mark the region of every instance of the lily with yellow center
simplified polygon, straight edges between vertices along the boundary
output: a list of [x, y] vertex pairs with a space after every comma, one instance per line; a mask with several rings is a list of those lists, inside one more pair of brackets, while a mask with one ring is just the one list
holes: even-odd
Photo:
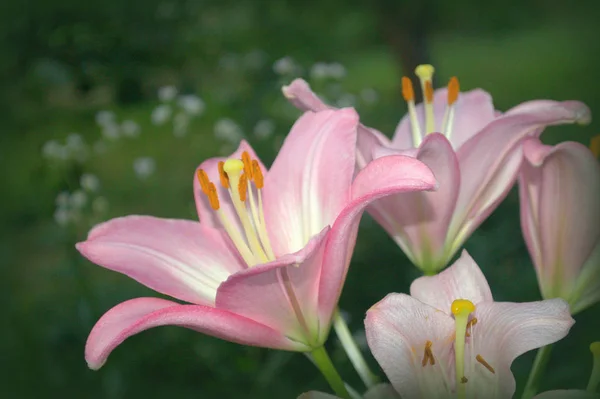
[[[590, 120], [590, 110], [579, 101], [562, 101], [536, 100], [523, 103], [503, 113], [496, 110], [488, 93], [480, 89], [461, 92], [458, 78], [450, 78], [447, 88], [434, 90], [432, 83], [434, 68], [430, 65], [421, 65], [415, 70], [425, 102], [416, 105], [413, 85], [409, 77], [402, 77], [402, 94], [407, 103], [408, 113], [402, 118], [391, 140], [385, 135], [374, 129], [359, 124], [357, 143], [357, 166], [359, 170], [366, 167], [369, 162], [382, 157], [401, 154], [414, 157], [426, 163], [433, 171], [441, 186], [434, 192], [422, 192], [403, 197], [390, 196], [376, 202], [367, 210], [402, 249], [413, 263], [427, 274], [433, 274], [446, 266], [473, 232], [493, 211], [506, 196], [516, 181], [522, 158], [522, 143], [526, 138], [539, 136], [546, 126], [572, 123], [587, 124]], [[300, 109], [316, 111], [330, 108], [315, 95], [305, 81], [298, 79], [282, 89], [286, 98]]]
[[566, 336], [574, 321], [571, 317], [567, 303], [561, 299], [524, 303], [512, 303], [494, 302], [490, 289], [479, 267], [464, 250], [462, 255], [452, 266], [435, 276], [425, 276], [414, 281], [410, 288], [410, 295], [400, 294], [390, 294], [368, 311], [365, 323], [368, 344], [374, 356], [382, 367], [394, 388], [403, 399], [417, 399], [512, 398], [515, 391], [515, 381], [509, 367], [515, 358], [528, 351], [557, 341]]
[[546, 299], [559, 297], [568, 301], [571, 307], [571, 313], [575, 314], [600, 301], [600, 215], [600, 162], [594, 153], [584, 145], [574, 142], [564, 142], [554, 146], [543, 145], [537, 138], [530, 138], [523, 145], [524, 160], [519, 177], [519, 189], [521, 208], [521, 224], [524, 237], [535, 268], [542, 296]]
[[[328, 358], [321, 347], [327, 338], [354, 246], [360, 218], [366, 206], [385, 195], [435, 188], [436, 181], [428, 167], [416, 159], [404, 156], [388, 157], [355, 175], [355, 151], [358, 117], [353, 109], [307, 112], [294, 124], [271, 168], [267, 169], [245, 141], [231, 157], [208, 159], [201, 164], [194, 175], [194, 194], [200, 222], [140, 216], [117, 218], [96, 226], [76, 248], [88, 259], [106, 268], [123, 273], [154, 290], [186, 303], [156, 298], [139, 298], [123, 302], [107, 312], [95, 325], [87, 341], [85, 357], [92, 370], [100, 368], [114, 349], [127, 338], [149, 328], [165, 325], [178, 325], [241, 344], [293, 351], [309, 352], [317, 365], [328, 364]], [[346, 394], [343, 382], [325, 367], [324, 373], [336, 391]]]

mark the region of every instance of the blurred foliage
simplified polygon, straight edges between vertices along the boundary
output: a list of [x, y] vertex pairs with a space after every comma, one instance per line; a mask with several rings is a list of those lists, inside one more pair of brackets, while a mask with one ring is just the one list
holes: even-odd
[[[132, 297], [156, 294], [125, 277], [90, 264], [75, 251], [73, 244], [83, 238], [91, 224], [100, 220], [133, 213], [196, 219], [191, 189], [193, 170], [203, 159], [231, 150], [231, 144], [214, 134], [225, 117], [236, 123], [268, 164], [298, 113], [282, 99], [279, 87], [298, 75], [310, 78], [315, 89], [327, 97], [356, 104], [364, 122], [390, 135], [405, 109], [398, 90], [401, 73], [417, 62], [430, 61], [436, 66], [438, 86], [457, 74], [464, 90], [481, 86], [492, 93], [497, 107], [503, 109], [532, 98], [580, 99], [596, 111], [600, 105], [595, 75], [600, 62], [597, 26], [600, 14], [595, 1], [581, 0], [576, 6], [559, 1], [396, 1], [321, 0], [257, 2], [170, 0], [81, 2], [29, 0], [4, 2], [0, 18], [0, 76], [3, 89], [0, 99], [3, 127], [0, 137], [2, 204], [0, 211], [0, 300], [7, 304], [0, 333], [0, 396], [7, 398], [52, 397], [83, 398], [166, 397], [293, 397], [308, 389], [328, 390], [324, 381], [302, 355], [244, 347], [173, 327], [160, 328], [132, 338], [116, 350], [105, 367], [96, 373], [87, 369], [83, 356], [84, 341], [94, 322], [113, 305]], [[498, 300], [517, 301], [539, 299], [534, 273], [520, 234], [517, 196], [513, 193], [467, 243], [467, 248], [483, 269]], [[389, 292], [405, 292], [418, 273], [372, 219], [365, 216], [341, 305], [351, 316], [351, 330], [360, 332], [364, 311]], [[556, 346], [543, 388], [583, 388], [592, 362], [587, 347], [598, 335], [599, 310], [597, 305], [578, 316], [571, 335]], [[206, 112], [190, 120], [186, 135], [175, 137], [173, 123], [153, 124], [150, 116], [161, 103], [156, 98], [157, 89], [172, 84], [185, 93], [198, 95], [206, 104]], [[77, 222], [61, 227], [53, 220], [58, 193], [78, 191], [83, 172], [97, 175], [101, 187], [96, 195], [107, 199], [108, 208], [92, 217], [88, 208]], [[76, 131], [90, 151], [86, 160], [50, 161], [41, 155], [49, 139], [63, 143]], [[94, 118], [99, 110], [111, 110], [118, 121], [133, 120], [140, 126], [140, 137], [108, 140]], [[585, 128], [574, 126], [548, 129], [543, 138], [549, 142], [571, 139], [586, 143], [598, 130], [595, 123]], [[318, 79], [310, 74], [317, 62], [340, 62], [346, 70], [345, 79]], [[351, 385], [361, 386], [333, 337], [331, 344], [334, 360]], [[534, 356], [530, 353], [516, 360], [513, 369], [521, 389]], [[149, 178], [140, 178], [132, 164], [141, 158], [151, 158], [157, 167]], [[265, 119], [276, 131], [266, 139], [251, 132]], [[104, 152], [92, 150], [97, 142], [105, 146]], [[290, 55], [291, 63], [280, 61]]]

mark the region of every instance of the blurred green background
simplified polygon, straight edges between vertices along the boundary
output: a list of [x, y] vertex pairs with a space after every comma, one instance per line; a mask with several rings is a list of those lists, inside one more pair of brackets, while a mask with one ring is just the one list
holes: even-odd
[[[364, 122], [390, 135], [406, 108], [399, 93], [400, 77], [422, 62], [434, 63], [439, 87], [451, 76], [458, 75], [463, 91], [480, 86], [492, 93], [497, 109], [504, 110], [523, 101], [539, 98], [584, 100], [596, 113], [600, 106], [597, 73], [600, 63], [597, 1], [452, 1], [276, 1], [110, 0], [85, 2], [70, 0], [13, 2], [4, 2], [0, 20], [1, 133], [0, 156], [2, 197], [0, 211], [0, 299], [4, 305], [0, 335], [0, 397], [5, 398], [166, 398], [292, 398], [309, 389], [329, 390], [315, 369], [302, 355], [238, 346], [176, 327], [162, 327], [134, 336], [117, 349], [99, 372], [89, 371], [83, 357], [84, 342], [95, 321], [109, 308], [128, 298], [157, 295], [130, 279], [87, 262], [75, 251], [74, 243], [83, 239], [93, 223], [130, 213], [196, 219], [191, 186], [194, 169], [203, 159], [231, 151], [244, 136], [268, 164], [299, 113], [281, 97], [280, 87], [300, 75], [333, 104], [356, 106]], [[520, 301], [539, 299], [534, 272], [520, 234], [517, 197], [515, 190], [465, 246], [485, 272], [497, 300]], [[381, 229], [365, 215], [341, 304], [360, 343], [364, 311], [389, 292], [405, 292], [418, 273]], [[577, 316], [571, 335], [556, 346], [542, 388], [585, 388], [591, 367], [588, 343], [600, 339], [598, 304]], [[567, 139], [587, 143], [599, 130], [594, 122], [588, 127], [573, 126], [549, 128], [543, 137], [549, 144]], [[361, 385], [332, 334], [330, 350], [345, 379], [359, 389]], [[529, 352], [512, 365], [520, 393], [535, 354]]]

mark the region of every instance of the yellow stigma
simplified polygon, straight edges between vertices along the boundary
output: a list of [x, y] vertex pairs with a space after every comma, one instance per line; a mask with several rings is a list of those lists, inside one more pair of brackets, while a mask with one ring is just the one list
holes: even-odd
[[233, 177], [230, 175], [239, 175], [244, 168], [244, 163], [239, 159], [227, 159], [224, 164], [223, 167], [224, 171], [226, 172], [230, 179]]
[[591, 139], [589, 148], [592, 152], [596, 158], [600, 158], [600, 135], [597, 135]]
[[424, 98], [425, 120], [425, 135], [435, 131], [435, 119], [433, 107], [433, 93], [432, 78], [435, 70], [433, 66], [428, 64], [423, 64], [416, 67], [415, 74], [419, 77]]
[[475, 306], [471, 301], [464, 299], [458, 299], [453, 301], [451, 308], [452, 313], [456, 316], [467, 315], [467, 316], [471, 313], [475, 311]]
[[415, 74], [421, 79], [426, 80], [431, 80], [433, 75], [435, 71], [435, 69], [432, 65], [428, 64], [422, 64], [417, 66], [415, 70]]

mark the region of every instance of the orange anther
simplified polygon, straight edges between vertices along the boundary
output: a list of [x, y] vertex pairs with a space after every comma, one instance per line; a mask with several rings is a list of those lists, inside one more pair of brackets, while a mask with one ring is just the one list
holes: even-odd
[[252, 161], [248, 151], [243, 151], [241, 159], [244, 165], [244, 173], [247, 177], [247, 179], [251, 181], [253, 180]]
[[476, 357], [476, 360], [481, 364], [493, 374], [495, 374], [495, 370], [490, 364], [486, 362], [480, 354], [479, 353]]
[[252, 160], [252, 172], [254, 180], [255, 185], [257, 189], [262, 189], [264, 185], [264, 178], [261, 170], [257, 160]]
[[434, 89], [433, 88], [431, 81], [426, 81], [425, 84], [425, 94], [424, 92], [426, 102], [430, 104], [433, 102]]
[[226, 189], [230, 188], [229, 187], [229, 179], [227, 175], [224, 170], [224, 163], [223, 161], [219, 161], [218, 165], [218, 169], [220, 178], [221, 185]]
[[422, 361], [422, 367], [425, 367], [428, 362], [431, 366], [435, 364], [435, 359], [433, 355], [432, 350], [431, 348], [433, 343], [432, 342], [428, 340], [425, 345], [424, 354]]
[[460, 90], [460, 87], [458, 79], [456, 77], [452, 77], [449, 82], [448, 85], [448, 90], [447, 95], [448, 101], [448, 105], [452, 105], [453, 104], [457, 101]]
[[404, 100], [408, 102], [414, 100], [414, 93], [413, 86], [411, 81], [408, 77], [404, 76], [403, 76], [401, 80], [402, 84], [402, 93]]
[[465, 337], [469, 337], [471, 336], [469, 328], [473, 329], [472, 328], [473, 326], [477, 324], [477, 318], [473, 317], [472, 319], [467, 322]]
[[220, 208], [220, 205], [216, 188], [214, 184], [215, 183], [209, 182], [208, 188], [208, 192], [206, 194], [209, 200], [210, 205], [212, 209], [216, 211]]
[[592, 152], [596, 158], [600, 158], [600, 135], [593, 137], [590, 142], [590, 146], [589, 147]]
[[210, 180], [209, 179], [205, 171], [201, 169], [200, 168], [197, 172], [197, 176], [201, 189], [204, 194], [208, 195], [209, 191]]
[[246, 199], [247, 195], [248, 183], [248, 179], [246, 174], [245, 173], [240, 176], [238, 184], [238, 188], [240, 199], [243, 203]]

